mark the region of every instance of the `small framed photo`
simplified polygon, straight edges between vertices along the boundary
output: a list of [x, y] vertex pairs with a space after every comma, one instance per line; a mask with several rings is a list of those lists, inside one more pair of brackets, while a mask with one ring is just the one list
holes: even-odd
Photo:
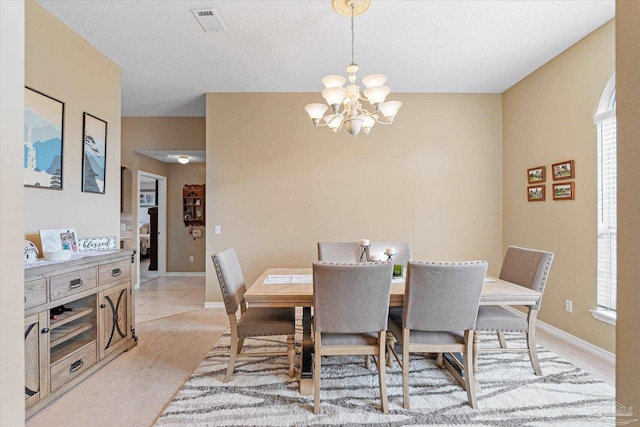
[[83, 120], [83, 156], [82, 179], [82, 191], [94, 193], [105, 194], [106, 145], [107, 141], [107, 122], [85, 112]]
[[553, 200], [574, 200], [575, 196], [575, 189], [574, 182], [569, 182], [567, 183], [553, 184]]
[[528, 183], [531, 184], [542, 183], [546, 182], [545, 169], [547, 168], [544, 166], [540, 166], [532, 168], [527, 170]]
[[545, 186], [543, 185], [537, 185], [535, 186], [531, 186], [527, 187], [527, 200], [531, 202], [536, 201], [545, 201]]
[[51, 252], [55, 252], [63, 250], [67, 250], [77, 254], [78, 250], [78, 239], [75, 229], [51, 229], [49, 230], [40, 230], [40, 235], [42, 247], [44, 255]]
[[574, 160], [569, 160], [571, 161], [566, 161], [558, 163], [552, 164], [553, 178], [554, 181], [559, 180], [573, 179], [575, 176], [575, 171]]

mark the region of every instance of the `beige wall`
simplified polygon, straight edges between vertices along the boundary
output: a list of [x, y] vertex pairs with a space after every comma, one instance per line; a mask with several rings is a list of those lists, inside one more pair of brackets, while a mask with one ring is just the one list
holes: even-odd
[[[119, 235], [120, 177], [120, 137], [121, 87], [120, 68], [104, 55], [36, 3], [29, 0], [26, 4], [26, 56], [25, 79], [27, 85], [65, 103], [63, 146], [63, 191], [25, 188], [24, 233], [39, 242], [38, 233], [40, 229], [74, 227], [80, 237]], [[105, 194], [81, 193], [83, 112], [88, 112], [108, 122]]]
[[[593, 120], [601, 94], [608, 80], [614, 72], [615, 58], [614, 24], [612, 20], [528, 76], [503, 94], [504, 190], [504, 220], [503, 237], [504, 247], [515, 245], [553, 251], [555, 255], [539, 319], [613, 353], [615, 345], [615, 327], [594, 319], [588, 310], [596, 307], [596, 216], [597, 212], [596, 187], [596, 129]], [[575, 159], [576, 200], [572, 201], [552, 201], [551, 163]], [[526, 170], [541, 165], [547, 165], [546, 202], [528, 202], [526, 198]], [[573, 300], [573, 313], [565, 312], [565, 300]]]
[[0, 191], [2, 199], [0, 203], [0, 405], [0, 426], [19, 426], [24, 424], [24, 364], [23, 305], [24, 287], [22, 286], [24, 274], [19, 248], [23, 246], [23, 220], [22, 216], [24, 196], [22, 177], [23, 172], [22, 161], [15, 161], [23, 156], [22, 146], [17, 142], [23, 140], [24, 132], [24, 35], [25, 31], [23, 2], [0, 2], [0, 49], [2, 57], [0, 64], [0, 139]]
[[[638, 340], [638, 328], [640, 324], [640, 288], [637, 283], [640, 276], [640, 264], [637, 259], [640, 252], [640, 200], [638, 196], [640, 189], [639, 169], [640, 159], [640, 122], [637, 115], [640, 110], [640, 47], [638, 43], [640, 36], [640, 1], [620, 1], [616, 1], [616, 39], [617, 53], [616, 58], [618, 149], [618, 304], [617, 331], [617, 362], [616, 373], [617, 401], [628, 407], [633, 407], [633, 419], [640, 419], [640, 371], [638, 364], [640, 357], [640, 340]], [[626, 420], [622, 416], [620, 421]]]
[[[206, 227], [193, 227], [202, 229], [203, 237], [195, 239], [189, 235], [189, 227], [185, 226], [183, 220], [183, 188], [185, 184], [204, 184], [206, 177], [206, 163], [190, 163], [185, 165], [179, 164], [170, 164], [168, 168], [167, 186], [168, 212], [167, 221], [168, 227], [167, 272], [205, 272], [205, 243]], [[194, 256], [194, 263], [189, 262], [189, 256]]]
[[305, 103], [321, 101], [320, 93], [208, 93], [207, 98], [207, 222], [210, 231], [215, 224], [222, 226], [222, 235], [207, 234], [207, 301], [222, 301], [210, 258], [213, 253], [228, 246], [236, 247], [248, 285], [268, 266], [309, 266], [316, 257], [316, 242], [361, 239], [411, 241], [415, 259], [451, 260], [487, 259], [492, 273], [498, 273], [502, 254], [502, 126], [501, 94], [400, 94], [392, 96], [404, 103], [393, 126], [376, 126], [370, 134], [353, 139], [345, 132], [333, 136], [327, 128], [314, 128], [304, 109]]
[[[185, 229], [181, 211], [177, 222], [176, 217], [176, 208], [182, 209], [181, 188], [187, 180], [198, 177], [198, 183], [204, 183], [204, 173], [195, 172], [199, 168], [190, 164], [186, 165], [186, 176], [181, 176], [180, 169], [172, 169], [172, 165], [148, 157], [137, 152], [143, 150], [180, 150], [191, 151], [205, 150], [205, 118], [201, 117], [122, 117], [122, 165], [130, 170], [133, 177], [130, 188], [124, 189], [132, 195], [129, 199], [132, 206], [126, 207], [132, 215], [132, 224], [138, 224], [137, 204], [139, 191], [137, 182], [138, 170], [167, 177], [168, 204], [167, 221], [167, 272], [203, 272], [204, 244], [201, 238], [193, 244], [185, 241], [183, 234]], [[192, 250], [196, 261], [189, 263], [188, 253], [186, 256], [186, 264], [183, 263], [183, 254], [177, 249]], [[180, 185], [180, 199], [176, 201], [173, 179], [184, 182]], [[138, 262], [135, 268], [139, 268]]]

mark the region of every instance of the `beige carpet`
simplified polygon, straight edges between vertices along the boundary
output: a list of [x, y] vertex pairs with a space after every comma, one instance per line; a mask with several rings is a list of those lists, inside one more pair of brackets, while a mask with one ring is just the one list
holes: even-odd
[[124, 353], [28, 420], [26, 425], [47, 427], [150, 426], [204, 358], [228, 326], [227, 314], [221, 309], [200, 309], [195, 311], [136, 324], [136, 333], [139, 337], [138, 345], [128, 352]]

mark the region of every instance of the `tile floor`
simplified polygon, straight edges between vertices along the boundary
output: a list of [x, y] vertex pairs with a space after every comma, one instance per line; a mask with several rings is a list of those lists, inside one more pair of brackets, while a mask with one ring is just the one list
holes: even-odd
[[136, 291], [135, 299], [136, 311], [136, 323], [138, 323], [178, 314], [203, 308], [205, 300], [205, 277], [168, 277], [166, 278], [156, 278], [143, 283]]

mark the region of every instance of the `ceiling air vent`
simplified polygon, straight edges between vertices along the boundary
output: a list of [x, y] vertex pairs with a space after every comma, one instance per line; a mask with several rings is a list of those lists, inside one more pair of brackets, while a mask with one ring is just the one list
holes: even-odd
[[221, 20], [217, 13], [215, 9], [209, 8], [211, 9], [191, 9], [191, 10], [195, 17], [202, 27], [206, 32], [226, 32], [227, 29]]

